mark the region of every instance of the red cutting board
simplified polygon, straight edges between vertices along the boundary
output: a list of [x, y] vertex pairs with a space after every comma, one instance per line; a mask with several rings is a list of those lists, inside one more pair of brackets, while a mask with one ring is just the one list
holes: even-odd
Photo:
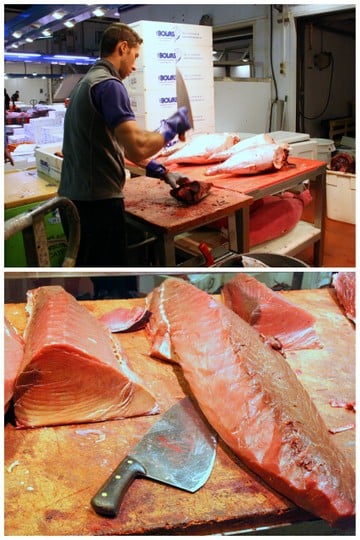
[[[5, 535], [69, 535], [212, 534], [285, 523], [313, 518], [271, 490], [240, 463], [220, 440], [218, 445], [216, 461], [211, 475], [204, 487], [193, 495], [146, 479], [136, 479], [124, 499], [118, 517], [113, 520], [98, 516], [90, 507], [90, 499], [118, 463], [156, 420], [154, 416], [92, 424], [20, 430], [7, 423], [5, 429], [5, 466], [4, 470]], [[316, 318], [316, 330], [324, 346], [322, 350], [302, 351], [288, 355], [288, 360], [311, 395], [329, 427], [341, 426], [355, 421], [353, 412], [330, 407], [329, 398], [344, 398], [351, 401], [355, 400], [355, 333], [353, 324], [347, 320], [331, 289], [307, 291], [293, 291], [285, 293], [287, 298], [311, 312]], [[177, 366], [151, 359], [148, 354], [149, 346], [144, 330], [133, 333], [122, 334], [118, 337], [129, 356], [132, 368], [140, 375], [157, 398], [162, 412], [187, 393], [187, 386]], [[143, 305], [144, 299], [130, 300], [111, 300], [82, 302], [96, 316], [119, 306]], [[333, 436], [355, 467], [355, 430], [350, 430]], [[6, 304], [4, 314], [22, 332], [26, 319], [24, 304]]]

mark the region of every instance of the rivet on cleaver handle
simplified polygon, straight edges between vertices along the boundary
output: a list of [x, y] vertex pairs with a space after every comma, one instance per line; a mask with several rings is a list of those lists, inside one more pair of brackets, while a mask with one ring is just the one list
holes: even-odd
[[91, 502], [92, 506], [97, 513], [110, 517], [114, 517], [117, 515], [122, 499], [133, 480], [138, 476], [147, 474], [144, 468], [137, 460], [127, 456], [119, 465], [108, 479], [92, 499]]
[[100, 489], [90, 502], [97, 513], [111, 517], [115, 517], [118, 511], [124, 494], [131, 483], [138, 475], [162, 482], [167, 484], [193, 493], [204, 485], [211, 473], [216, 455], [216, 434], [208, 424], [199, 410], [188, 397], [179, 401], [167, 411], [161, 417], [151, 428], [120, 464], [116, 470]]

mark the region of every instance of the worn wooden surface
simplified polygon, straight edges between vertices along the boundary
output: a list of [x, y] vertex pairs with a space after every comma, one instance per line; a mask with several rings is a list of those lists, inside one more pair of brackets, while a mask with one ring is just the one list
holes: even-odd
[[163, 181], [153, 178], [142, 176], [127, 180], [124, 190], [126, 211], [138, 218], [162, 231], [174, 235], [222, 218], [227, 217], [239, 209], [250, 205], [253, 200], [250, 196], [216, 187], [212, 188], [207, 196], [196, 204], [192, 205], [186, 205], [178, 201], [170, 195], [170, 186]]
[[[158, 417], [154, 416], [100, 423], [33, 429], [17, 429], [9, 422], [5, 428], [5, 535], [117, 535], [152, 534], [191, 534], [218, 533], [313, 518], [273, 491], [244, 467], [220, 440], [213, 470], [207, 484], [193, 495], [146, 479], [136, 479], [124, 499], [117, 519], [108, 519], [97, 515], [90, 506], [90, 499], [126, 453], [142, 436]], [[329, 428], [356, 422], [354, 412], [329, 406], [329, 398], [355, 399], [355, 332], [352, 323], [346, 319], [331, 289], [308, 291], [293, 291], [285, 293], [287, 298], [313, 313], [316, 318], [316, 329], [324, 347], [320, 350], [299, 351], [286, 357], [314, 400]], [[148, 356], [149, 346], [145, 331], [118, 335], [129, 357], [132, 368], [140, 375], [157, 398], [163, 412], [186, 393], [186, 385], [179, 369], [175, 366], [154, 360]], [[136, 304], [143, 305], [144, 299], [130, 300], [112, 300], [83, 302], [96, 316], [118, 306], [130, 307]], [[355, 429], [331, 436], [355, 466]], [[26, 318], [23, 304], [6, 304], [4, 313], [21, 332], [24, 327]]]
[[4, 174], [4, 195], [5, 209], [12, 208], [36, 202], [40, 202], [56, 196], [57, 194], [59, 184], [54, 180], [50, 178], [46, 179], [39, 177], [36, 169], [32, 169], [25, 171], [9, 171]]

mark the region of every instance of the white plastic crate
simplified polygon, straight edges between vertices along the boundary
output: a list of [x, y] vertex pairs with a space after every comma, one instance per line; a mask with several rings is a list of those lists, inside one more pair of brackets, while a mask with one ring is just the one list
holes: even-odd
[[327, 216], [331, 219], [348, 223], [355, 224], [356, 220], [356, 178], [355, 174], [341, 172], [328, 170], [326, 174]]

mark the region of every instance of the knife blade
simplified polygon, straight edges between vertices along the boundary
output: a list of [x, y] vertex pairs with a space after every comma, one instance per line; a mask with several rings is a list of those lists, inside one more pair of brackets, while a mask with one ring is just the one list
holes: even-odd
[[180, 70], [177, 65], [176, 70], [176, 89], [177, 107], [179, 108], [183, 106], [187, 108], [189, 123], [194, 130], [194, 123], [191, 104], [186, 85], [182, 74]]
[[110, 517], [115, 517], [119, 510], [121, 502], [127, 490], [136, 477], [146, 477], [192, 493], [196, 491], [205, 484], [211, 473], [215, 459], [217, 439], [216, 434], [203, 418], [200, 411], [195, 407], [190, 398], [186, 397], [176, 403], [156, 422], [139, 442], [122, 461], [91, 500], [91, 505], [98, 514]]

